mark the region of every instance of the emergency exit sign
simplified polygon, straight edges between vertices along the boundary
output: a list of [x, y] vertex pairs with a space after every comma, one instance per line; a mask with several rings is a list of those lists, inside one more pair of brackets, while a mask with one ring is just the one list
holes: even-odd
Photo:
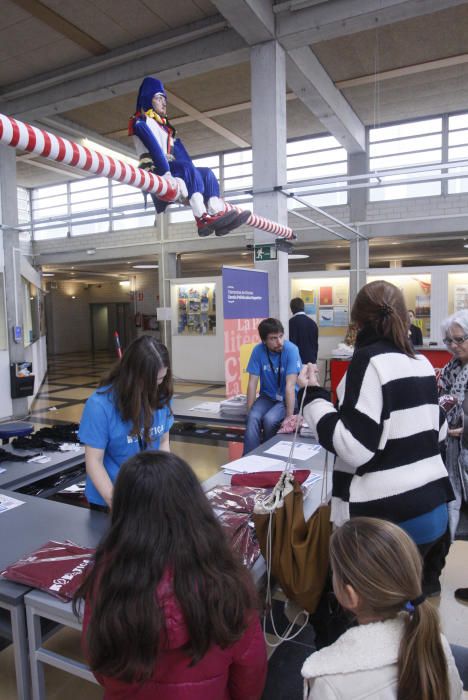
[[269, 261], [277, 259], [277, 250], [275, 244], [266, 244], [262, 245], [255, 245], [255, 262], [262, 261]]

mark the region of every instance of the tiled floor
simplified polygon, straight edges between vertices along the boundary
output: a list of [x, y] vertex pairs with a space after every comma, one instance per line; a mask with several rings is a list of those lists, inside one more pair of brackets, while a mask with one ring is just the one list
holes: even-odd
[[[48, 380], [44, 383], [32, 409], [32, 420], [37, 428], [54, 423], [79, 422], [84, 402], [115, 358], [105, 353], [99, 353], [92, 357], [84, 353], [50, 358]], [[468, 586], [468, 542], [456, 542], [451, 549], [442, 579], [442, 594], [440, 599], [434, 599], [434, 604], [439, 605], [444, 632], [451, 643], [468, 647], [468, 607], [457, 603], [452, 593], [458, 586]], [[299, 674], [302, 661], [312, 650], [312, 636], [309, 628], [295, 640], [285, 645], [273, 654], [270, 664], [269, 682], [263, 700], [300, 700], [302, 696]], [[171, 441], [171, 450], [188, 461], [201, 480], [208, 478], [230, 459], [227, 444], [223, 442], [216, 445], [196, 441], [178, 440], [176, 436]], [[57, 669], [47, 669], [46, 676], [47, 700], [92, 700], [103, 697], [100, 687], [70, 676]], [[12, 650], [10, 646], [0, 653], [0, 700], [17, 700], [14, 676]], [[79, 657], [80, 653], [79, 633], [71, 630], [63, 630], [49, 641], [50, 648]], [[177, 383], [175, 389], [178, 395], [223, 396], [222, 387], [192, 383]], [[284, 687], [284, 678], [292, 678], [293, 682]]]

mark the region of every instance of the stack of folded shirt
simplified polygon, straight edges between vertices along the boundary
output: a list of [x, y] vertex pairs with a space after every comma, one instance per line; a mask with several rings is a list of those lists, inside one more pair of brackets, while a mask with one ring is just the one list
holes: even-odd
[[221, 415], [228, 417], [242, 417], [246, 416], [247, 412], [247, 399], [246, 395], [241, 394], [227, 399], [220, 402], [220, 411]]

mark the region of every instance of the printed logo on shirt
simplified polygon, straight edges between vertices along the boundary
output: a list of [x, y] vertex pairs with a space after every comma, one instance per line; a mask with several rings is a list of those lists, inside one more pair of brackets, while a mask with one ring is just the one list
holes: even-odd
[[[154, 438], [164, 433], [164, 425], [159, 425], [157, 426], [152, 426], [150, 429], [150, 438]], [[134, 435], [128, 435], [127, 438], [127, 443], [130, 444], [138, 442], [138, 436]]]

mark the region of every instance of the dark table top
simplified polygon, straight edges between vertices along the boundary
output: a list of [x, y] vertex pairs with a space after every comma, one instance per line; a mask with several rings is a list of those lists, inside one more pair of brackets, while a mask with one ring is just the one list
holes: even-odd
[[[13, 492], [0, 489], [0, 495], [5, 495], [24, 502], [23, 504], [8, 511], [0, 512], [0, 572], [10, 564], [44, 544], [49, 540], [70, 540], [79, 545], [89, 547], [96, 547], [108, 527], [109, 516], [103, 513]], [[13, 602], [24, 595], [28, 588], [14, 584], [0, 578], [0, 601]]]

